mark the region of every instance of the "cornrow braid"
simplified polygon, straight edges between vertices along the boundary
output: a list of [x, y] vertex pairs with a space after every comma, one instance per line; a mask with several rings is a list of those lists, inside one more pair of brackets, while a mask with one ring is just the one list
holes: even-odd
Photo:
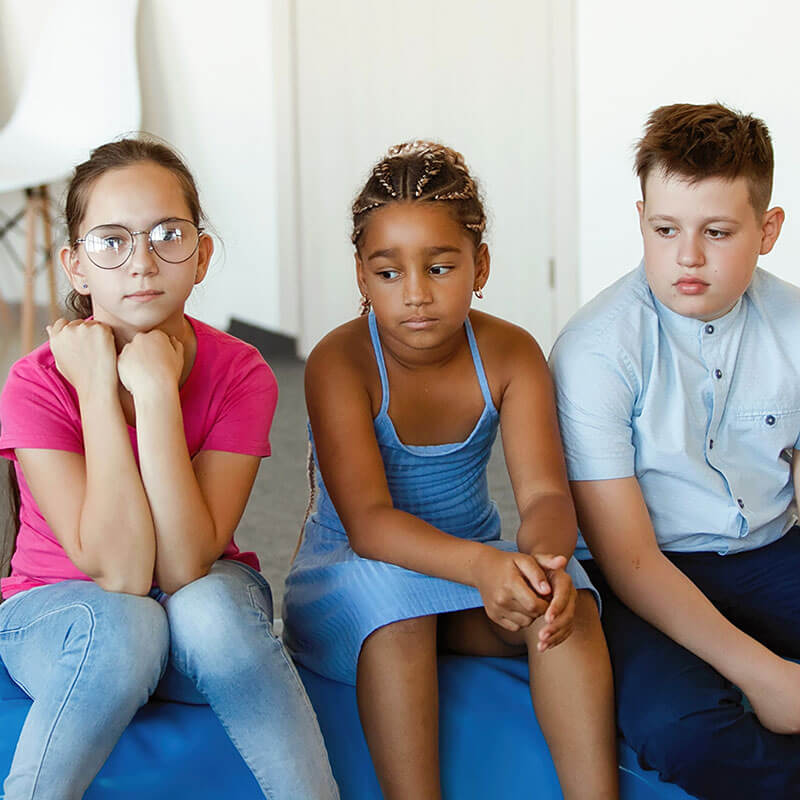
[[464, 200], [472, 198], [474, 195], [474, 185], [468, 184], [462, 189], [440, 194], [434, 195], [433, 199], [442, 201], [451, 200]]
[[481, 244], [486, 225], [486, 217], [478, 187], [460, 153], [442, 144], [425, 140], [413, 140], [390, 147], [384, 158], [375, 165], [366, 183], [354, 202], [352, 208], [353, 219], [352, 242], [357, 248], [371, 213], [390, 202], [444, 202], [456, 221], [468, 231], [476, 247]]
[[391, 169], [388, 163], [382, 162], [376, 166], [374, 173], [380, 183], [390, 195], [395, 198], [397, 197], [397, 193], [392, 183], [392, 178]]
[[420, 176], [417, 181], [414, 193], [415, 198], [420, 197], [424, 188], [431, 179], [440, 173], [443, 165], [441, 159], [437, 158], [433, 153], [423, 155], [425, 165], [425, 169]]

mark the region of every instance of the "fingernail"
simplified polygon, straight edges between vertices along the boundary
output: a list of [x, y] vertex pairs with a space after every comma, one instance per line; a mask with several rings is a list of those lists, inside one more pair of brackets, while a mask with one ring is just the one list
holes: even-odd
[[547, 583], [545, 582], [541, 582], [539, 585], [541, 590], [543, 591], [547, 591], [548, 589], [549, 588]]

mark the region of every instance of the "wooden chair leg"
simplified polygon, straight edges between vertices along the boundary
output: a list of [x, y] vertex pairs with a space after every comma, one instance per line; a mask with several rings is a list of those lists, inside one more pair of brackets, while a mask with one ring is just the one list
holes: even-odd
[[23, 355], [31, 351], [34, 345], [35, 312], [34, 297], [34, 286], [36, 250], [35, 246], [36, 234], [37, 199], [29, 188], [26, 192], [26, 211], [25, 216], [26, 238], [26, 255], [23, 300], [21, 314], [21, 339]]
[[53, 323], [60, 315], [58, 304], [53, 248], [48, 187], [43, 184], [40, 188], [40, 207], [43, 225], [43, 237], [47, 255], [47, 270], [50, 304], [50, 322]]
[[0, 324], [5, 328], [10, 328], [11, 319], [10, 310], [8, 305], [0, 292]]

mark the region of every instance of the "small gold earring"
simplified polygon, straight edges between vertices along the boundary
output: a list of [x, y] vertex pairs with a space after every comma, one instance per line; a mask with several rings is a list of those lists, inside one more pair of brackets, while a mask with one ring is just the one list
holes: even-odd
[[484, 296], [481, 287], [476, 287], [474, 290], [474, 294], [476, 298], [481, 299], [483, 299]]
[[361, 316], [365, 315], [369, 313], [371, 309], [371, 301], [367, 295], [362, 294], [361, 298], [360, 309], [360, 314]]

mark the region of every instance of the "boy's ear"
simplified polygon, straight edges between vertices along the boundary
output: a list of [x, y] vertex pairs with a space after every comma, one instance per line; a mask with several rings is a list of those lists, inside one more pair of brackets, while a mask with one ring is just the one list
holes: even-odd
[[763, 216], [762, 221], [762, 232], [761, 245], [759, 254], [764, 255], [770, 252], [778, 238], [785, 218], [785, 211], [780, 207], [776, 206], [766, 211]]
[[475, 276], [474, 289], [479, 290], [483, 288], [488, 280], [490, 272], [490, 255], [488, 247], [486, 243], [482, 243], [477, 250], [475, 260]]
[[73, 289], [81, 295], [87, 295], [91, 293], [88, 288], [84, 288], [85, 281], [85, 273], [78, 257], [76, 249], [65, 245], [60, 248], [58, 256], [59, 263]]
[[637, 213], [638, 212], [640, 232], [644, 235], [644, 202], [645, 201], [641, 200], [636, 202]]
[[202, 234], [199, 240], [198, 247], [198, 260], [194, 283], [199, 284], [204, 278], [207, 272], [214, 249], [214, 243], [212, 237], [207, 234]]

